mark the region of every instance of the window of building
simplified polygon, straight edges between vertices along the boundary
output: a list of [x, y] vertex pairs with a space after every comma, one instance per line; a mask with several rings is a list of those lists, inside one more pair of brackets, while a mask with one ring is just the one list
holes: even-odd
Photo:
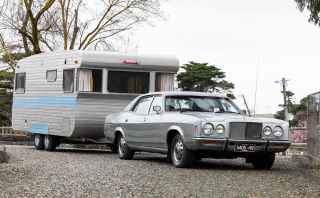
[[139, 100], [133, 109], [133, 113], [134, 112], [138, 114], [147, 115], [149, 112], [150, 107], [153, 97], [154, 96], [146, 96], [148, 97], [144, 97]]
[[16, 93], [25, 93], [26, 81], [26, 73], [16, 73], [15, 85], [15, 89]]
[[47, 70], [46, 75], [46, 80], [49, 82], [55, 82], [57, 79], [57, 70]]
[[69, 70], [64, 70], [63, 73], [63, 91], [66, 92], [73, 92], [74, 90], [74, 69], [67, 69]]
[[149, 80], [150, 76], [149, 72], [136, 72], [116, 71], [109, 71], [108, 76], [108, 90], [109, 92], [120, 93], [138, 93], [140, 94], [149, 92]]
[[96, 69], [81, 69], [79, 70], [78, 81], [78, 90], [81, 92], [102, 92], [102, 70]]
[[173, 91], [174, 89], [174, 74], [166, 73], [156, 73], [155, 90], [156, 91]]

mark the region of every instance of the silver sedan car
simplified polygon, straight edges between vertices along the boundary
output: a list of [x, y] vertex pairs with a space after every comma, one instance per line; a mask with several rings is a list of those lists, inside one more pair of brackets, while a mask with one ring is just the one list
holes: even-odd
[[135, 99], [121, 112], [107, 116], [105, 122], [105, 135], [109, 141], [113, 143], [115, 149], [118, 153], [120, 158], [128, 160], [133, 158], [135, 152], [150, 152], [166, 154], [175, 167], [191, 167], [195, 161], [204, 158], [223, 158], [230, 159], [239, 157], [246, 158], [246, 163], [252, 163], [254, 168], [259, 169], [270, 169], [275, 161], [275, 152], [284, 152], [290, 145], [288, 133], [289, 129], [288, 123], [281, 120], [251, 117], [241, 114], [241, 112], [232, 100], [224, 96], [215, 94], [196, 92], [157, 92], [139, 96]]

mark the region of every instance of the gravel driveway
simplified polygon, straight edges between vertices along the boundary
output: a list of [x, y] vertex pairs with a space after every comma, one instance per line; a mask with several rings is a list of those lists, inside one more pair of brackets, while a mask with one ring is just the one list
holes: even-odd
[[121, 197], [247, 197], [320, 197], [320, 178], [315, 174], [300, 168], [288, 158], [278, 158], [271, 171], [257, 171], [252, 169], [251, 165], [247, 164], [242, 160], [203, 160], [192, 169], [176, 169], [166, 162], [165, 156], [150, 154], [137, 154], [132, 161], [119, 160], [117, 156], [107, 151], [100, 151], [61, 149], [55, 152], [36, 151], [33, 147], [25, 146], [8, 146], [7, 149], [12, 158], [9, 164], [0, 164], [0, 197]]

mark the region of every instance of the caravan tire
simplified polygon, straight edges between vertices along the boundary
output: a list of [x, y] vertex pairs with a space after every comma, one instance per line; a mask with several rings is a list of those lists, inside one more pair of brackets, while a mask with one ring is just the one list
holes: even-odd
[[43, 150], [44, 148], [44, 136], [40, 134], [35, 134], [34, 137], [34, 146], [36, 149], [37, 150]]
[[56, 144], [56, 140], [54, 136], [49, 135], [45, 135], [44, 140], [44, 149], [48, 151], [52, 151], [55, 150], [56, 146], [57, 146]]

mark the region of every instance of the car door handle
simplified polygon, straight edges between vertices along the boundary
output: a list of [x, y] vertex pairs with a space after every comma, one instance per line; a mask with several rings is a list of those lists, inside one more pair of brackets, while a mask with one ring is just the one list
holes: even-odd
[[144, 123], [146, 120], [146, 118], [144, 118]]
[[128, 119], [125, 119], [125, 122], [128, 122]]

